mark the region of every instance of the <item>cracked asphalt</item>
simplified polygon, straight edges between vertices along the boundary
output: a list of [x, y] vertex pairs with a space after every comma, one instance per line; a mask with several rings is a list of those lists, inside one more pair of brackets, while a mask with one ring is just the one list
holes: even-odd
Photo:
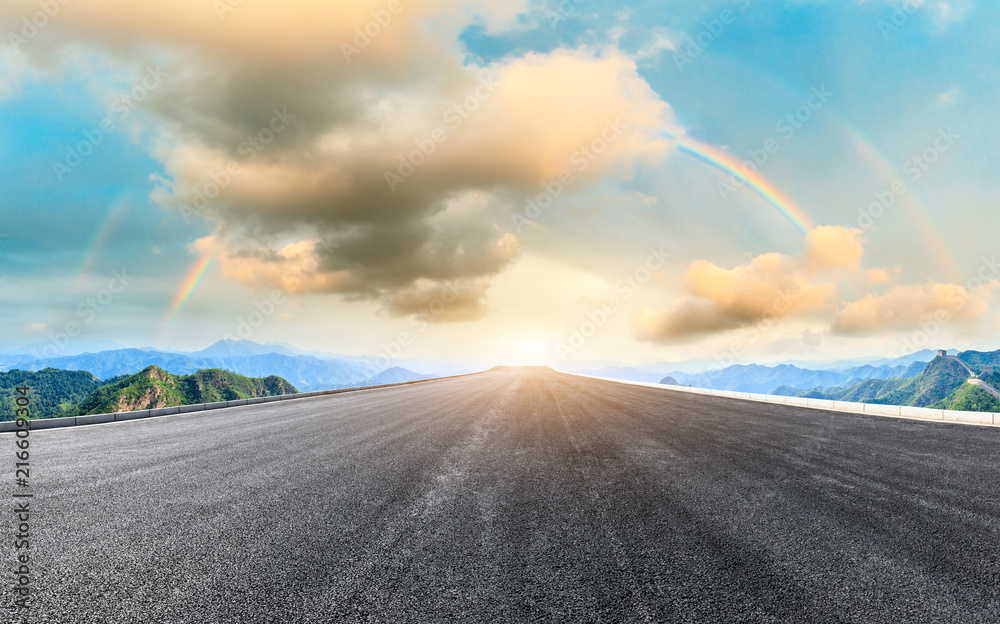
[[[33, 623], [456, 622], [822, 622], [1000, 622], [1000, 428], [882, 418], [687, 394], [577, 377], [541, 368], [506, 368], [478, 375], [406, 386], [138, 421], [31, 433]], [[2, 602], [9, 605], [13, 580], [13, 515], [3, 514], [4, 547]], [[13, 483], [13, 437], [0, 434], [0, 452]]]

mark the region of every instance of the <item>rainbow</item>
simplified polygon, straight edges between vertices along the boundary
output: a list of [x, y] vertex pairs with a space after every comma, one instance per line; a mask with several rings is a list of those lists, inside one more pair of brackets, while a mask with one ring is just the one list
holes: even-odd
[[683, 152], [695, 157], [717, 168], [749, 188], [776, 209], [805, 236], [816, 226], [805, 212], [768, 180], [758, 173], [749, 171], [744, 164], [731, 155], [719, 149], [683, 136], [664, 131], [664, 135]]
[[[940, 222], [945, 217], [930, 207], [915, 188], [907, 182], [898, 165], [893, 163], [875, 143], [852, 123], [845, 119], [834, 104], [823, 110], [823, 116], [838, 126], [845, 139], [852, 145], [861, 162], [883, 182], [883, 188], [874, 191], [890, 189], [892, 184], [897, 181], [901, 182], [908, 191], [897, 199], [899, 210], [904, 210], [918, 229], [925, 247], [939, 267], [947, 271], [954, 283], [963, 284], [966, 279], [958, 259], [961, 255], [956, 253], [953, 236], [950, 240]], [[766, 78], [771, 81], [770, 87], [777, 92], [783, 92], [791, 98], [801, 100], [802, 90], [782, 77], [774, 75], [765, 67], [750, 64], [745, 57], [728, 54], [714, 47], [711, 54], [715, 61], [726, 64], [732, 69], [751, 72], [760, 79]], [[735, 168], [739, 179], [742, 166], [729, 154], [665, 132], [686, 153], [693, 153], [683, 144], [691, 143], [696, 151], [702, 151], [706, 155], [692, 154], [729, 173]], [[857, 205], [851, 212], [847, 225], [855, 227], [858, 216]], [[792, 219], [783, 209], [776, 206], [787, 218]], [[801, 219], [800, 226], [808, 223], [808, 219]], [[764, 196], [760, 189], [754, 188], [755, 192]]]
[[187, 273], [173, 299], [163, 319], [163, 325], [166, 326], [175, 316], [196, 291], [202, 280], [213, 263], [213, 256], [207, 255], [196, 260]]
[[105, 215], [103, 220], [85, 247], [86, 251], [77, 272], [76, 278], [77, 284], [92, 272], [100, 256], [100, 252], [108, 246], [129, 212], [130, 206], [127, 201], [121, 200]]
[[[950, 278], [957, 283], [965, 283], [965, 278], [957, 260], [957, 254], [948, 245], [939, 225], [933, 219], [931, 210], [923, 200], [917, 190], [906, 183], [905, 177], [876, 146], [873, 142], [860, 131], [844, 121], [841, 126], [848, 132], [855, 151], [868, 168], [884, 181], [883, 191], [890, 189], [893, 183], [898, 182], [902, 184], [906, 191], [896, 199], [900, 206], [904, 206], [912, 220], [919, 230], [929, 250], [934, 256], [939, 266], [946, 268], [950, 274]], [[891, 212], [892, 208], [888, 208], [885, 213]]]

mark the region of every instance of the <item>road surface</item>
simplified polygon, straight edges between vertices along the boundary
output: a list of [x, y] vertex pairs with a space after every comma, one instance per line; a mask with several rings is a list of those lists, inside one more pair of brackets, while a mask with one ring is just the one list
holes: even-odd
[[[408, 386], [139, 421], [32, 433], [32, 623], [551, 622], [1000, 622], [1000, 429], [873, 417], [681, 393], [577, 377], [541, 369], [499, 369], [480, 375]], [[7, 546], [0, 591], [7, 604], [14, 576], [13, 547]], [[13, 436], [2, 435], [0, 445], [13, 482]], [[12, 544], [13, 518], [4, 513], [5, 544]]]

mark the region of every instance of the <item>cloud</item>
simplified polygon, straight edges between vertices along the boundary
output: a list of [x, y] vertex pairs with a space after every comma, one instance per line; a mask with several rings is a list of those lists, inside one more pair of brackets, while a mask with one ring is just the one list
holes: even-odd
[[[929, 323], [950, 324], [959, 329], [972, 327], [989, 312], [1000, 281], [994, 279], [977, 288], [938, 283], [903, 285], [894, 282], [898, 275], [881, 268], [862, 270], [861, 263], [864, 251], [860, 230], [835, 226], [817, 227], [807, 236], [804, 250], [798, 258], [772, 253], [756, 256], [750, 262], [727, 270], [703, 259], [692, 263], [683, 277], [684, 296], [668, 309], [660, 311], [642, 309], [632, 316], [633, 333], [638, 339], [655, 342], [675, 342], [709, 334], [776, 321], [807, 312], [822, 314], [829, 319], [831, 332], [845, 336], [869, 336], [891, 331], [917, 330]], [[878, 293], [864, 294], [850, 302], [838, 297], [838, 291], [864, 292], [876, 288], [883, 289]]]
[[[475, 22], [495, 31], [515, 26], [527, 3], [444, 0], [402, 4], [403, 11], [385, 16], [386, 0], [303, 0], [292, 9], [280, 2], [244, 3], [219, 16], [204, 0], [181, 0], [169, 4], [120, 0], [69, 3], [27, 49], [41, 65], [68, 45], [90, 45], [123, 64], [160, 63], [167, 78], [143, 105], [161, 122], [156, 155], [166, 171], [152, 197], [164, 207], [213, 222], [216, 230], [194, 247], [217, 256], [227, 277], [252, 285], [277, 285], [305, 293], [331, 293], [382, 301], [391, 314], [409, 314], [438, 289], [457, 287], [472, 295], [454, 298], [455, 314], [437, 315], [444, 320], [483, 313], [488, 282], [518, 257], [520, 242], [509, 231], [510, 215], [561, 173], [572, 170], [575, 191], [616, 172], [626, 176], [639, 161], [661, 157], [665, 147], [657, 131], [673, 114], [638, 73], [633, 59], [615, 50], [563, 49], [502, 59], [485, 66], [469, 65], [455, 42], [462, 29]], [[37, 10], [35, 3], [15, 0], [0, 7], [0, 25]]]
[[663, 33], [658, 33], [652, 42], [642, 47], [636, 54], [636, 59], [645, 59], [658, 57], [663, 51], [672, 51], [676, 50], [676, 44], [670, 37]]
[[936, 100], [937, 105], [944, 106], [954, 104], [960, 95], [960, 89], [956, 88], [939, 94]]
[[861, 239], [861, 230], [834, 226], [822, 226], [816, 228], [807, 235], [804, 259], [806, 267], [809, 271], [832, 271], [844, 269], [852, 271], [857, 271], [860, 265], [864, 251]]
[[950, 1], [945, 1], [929, 3], [932, 14], [933, 26], [940, 31], [946, 31], [952, 26], [964, 21], [975, 4], [970, 0], [952, 0]]
[[[747, 263], [728, 270], [704, 260], [691, 263], [683, 278], [684, 297], [663, 311], [643, 309], [633, 315], [633, 334], [637, 339], [655, 342], [676, 342], [710, 334], [768, 323], [808, 313], [826, 318], [832, 333], [844, 336], [869, 336], [891, 331], [919, 330], [931, 323], [938, 328], [947, 323], [960, 330], [972, 328], [990, 312], [1000, 281], [994, 279], [977, 288], [941, 283], [906, 285], [896, 283], [899, 274], [881, 268], [861, 269], [864, 249], [860, 230], [834, 226], [815, 228], [807, 237], [803, 253], [795, 258], [774, 252], [757, 256]], [[863, 295], [851, 301], [837, 295], [844, 290]]]
[[939, 322], [951, 322], [965, 324], [978, 320], [987, 312], [993, 291], [1000, 286], [1000, 282], [994, 280], [983, 287], [970, 290], [958, 285], [935, 283], [913, 286], [897, 286], [882, 294], [868, 296], [858, 301], [847, 304], [835, 314], [833, 328], [836, 333], [857, 336], [873, 335], [888, 330], [919, 330], [922, 323]]
[[807, 237], [804, 251], [798, 258], [776, 253], [769, 253], [754, 257], [750, 262], [727, 270], [703, 259], [692, 263], [683, 277], [683, 286], [688, 295], [660, 313], [644, 308], [633, 316], [633, 332], [638, 339], [650, 341], [670, 341], [754, 325], [765, 320], [773, 321], [807, 310], [831, 309], [834, 304], [835, 284], [828, 273], [836, 271], [857, 271], [863, 252], [859, 230], [836, 226], [815, 228]]
[[974, 0], [886, 0], [887, 4], [893, 6], [900, 14], [907, 15], [919, 10], [928, 14], [932, 28], [938, 32], [946, 32], [954, 25], [964, 22], [968, 15], [975, 6]]
[[892, 278], [890, 272], [884, 269], [879, 269], [877, 268], [868, 270], [865, 274], [865, 276], [869, 284], [876, 285], [881, 285], [889, 283]]
[[[472, 20], [494, 32], [510, 27], [527, 7], [527, 0], [516, 0], [499, 5], [485, 0], [432, 0], [391, 3], [387, 0], [298, 0], [293, 4], [271, 1], [233, 3], [185, 0], [163, 3], [152, 0], [89, 0], [85, 3], [59, 2], [57, 10], [25, 48], [36, 53], [39, 48], [57, 49], [69, 41], [95, 42], [127, 53], [146, 53], [151, 46], [169, 50], [183, 49], [195, 52], [201, 59], [250, 60], [272, 65], [295, 61], [316, 67], [318, 59], [343, 60], [342, 43], [351, 43], [366, 31], [370, 40], [363, 56], [368, 69], [379, 66], [391, 74], [405, 68], [392, 69], [392, 63], [421, 60], [440, 51], [441, 45], [433, 45], [433, 35], [455, 35]], [[0, 24], [19, 33], [22, 19], [40, 12], [37, 0], [7, 0], [0, 9]], [[423, 27], [429, 24], [433, 29], [430, 33]], [[399, 8], [390, 12], [392, 3]]]

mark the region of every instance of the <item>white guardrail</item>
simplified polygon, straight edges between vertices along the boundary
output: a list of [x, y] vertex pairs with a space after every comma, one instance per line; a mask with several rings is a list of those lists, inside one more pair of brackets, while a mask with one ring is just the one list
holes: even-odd
[[903, 406], [884, 405], [771, 395], [739, 392], [631, 381], [569, 373], [578, 376], [632, 385], [651, 387], [680, 392], [788, 405], [833, 411], [882, 416], [981, 425], [1000, 425], [1000, 414], [984, 412], [972, 412]]
[[[239, 406], [298, 399], [408, 385], [475, 375], [480, 373], [467, 374], [403, 382], [301, 393], [297, 393], [220, 402], [106, 414], [88, 415], [70, 417], [30, 419], [30, 431], [117, 422], [219, 409]], [[8, 433], [17, 431], [16, 421], [0, 421], [0, 433]]]

